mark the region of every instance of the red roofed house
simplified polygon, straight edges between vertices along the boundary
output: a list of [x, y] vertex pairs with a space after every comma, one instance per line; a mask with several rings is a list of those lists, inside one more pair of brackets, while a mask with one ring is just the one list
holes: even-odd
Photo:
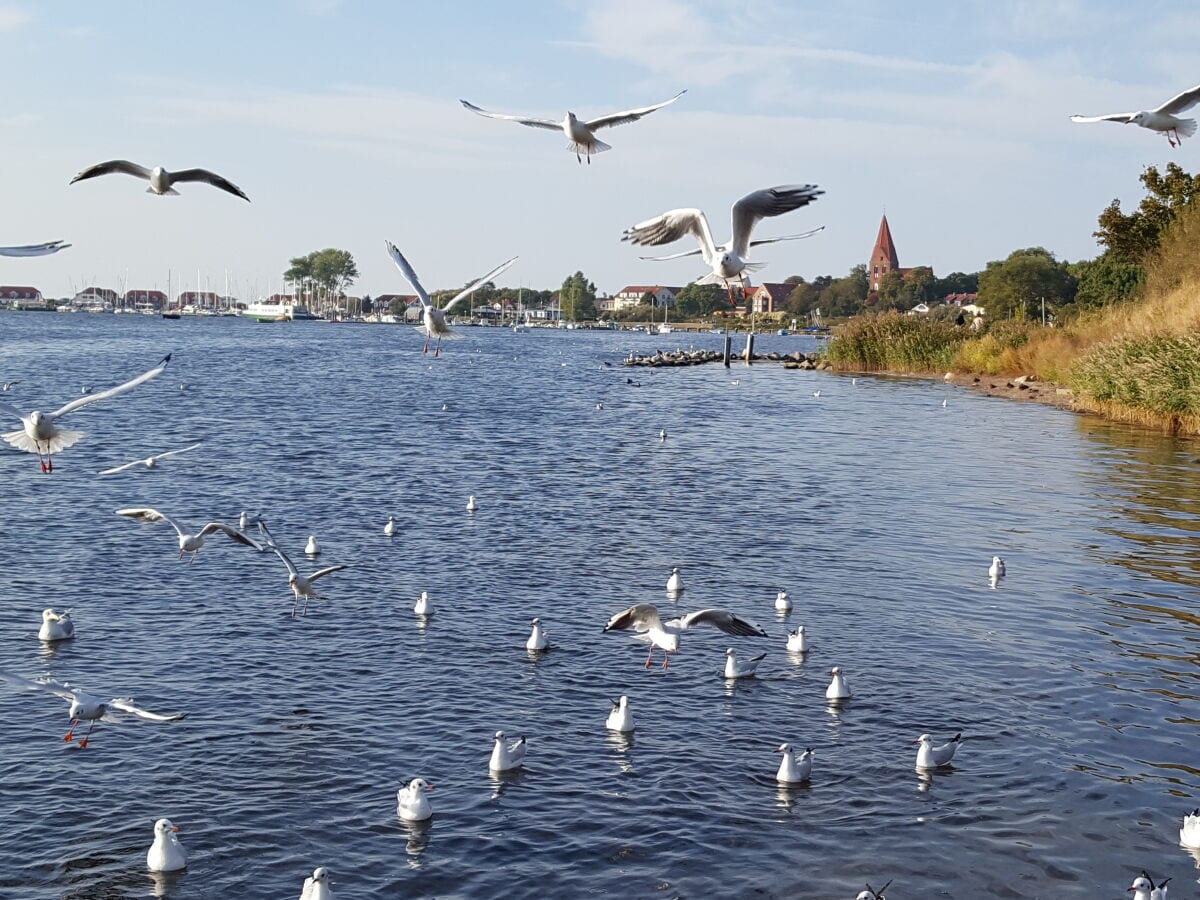
[[944, 298], [944, 303], [948, 305], [952, 305], [961, 307], [967, 305], [976, 304], [978, 297], [978, 293], [949, 293]]
[[885, 274], [894, 271], [903, 278], [916, 267], [900, 267], [897, 253], [886, 216], [881, 219], [878, 235], [868, 263], [867, 269], [870, 292], [878, 291], [882, 279]]
[[156, 309], [164, 309], [167, 305], [167, 296], [163, 291], [155, 290], [127, 290], [124, 296], [124, 302], [126, 306], [136, 306], [140, 305]]
[[208, 291], [184, 291], [179, 294], [177, 302], [181, 306], [205, 307], [214, 308], [220, 306], [220, 297], [216, 292]]
[[43, 303], [42, 293], [36, 287], [20, 286], [6, 286], [0, 286], [0, 303], [12, 307], [21, 307], [31, 305], [37, 305]]
[[612, 310], [621, 310], [634, 307], [643, 303], [642, 298], [647, 294], [653, 295], [654, 306], [665, 307], [672, 303], [682, 288], [657, 285], [631, 285], [625, 287], [613, 297]]
[[757, 288], [747, 288], [745, 294], [748, 306], [751, 312], [760, 313], [771, 313], [783, 311], [783, 304], [794, 288], [794, 285], [779, 283], [763, 283]]

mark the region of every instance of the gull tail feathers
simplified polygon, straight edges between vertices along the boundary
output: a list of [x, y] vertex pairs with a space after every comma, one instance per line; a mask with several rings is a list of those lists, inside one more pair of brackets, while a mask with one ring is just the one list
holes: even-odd
[[[22, 451], [32, 453], [45, 452], [47, 447], [39, 447], [23, 429], [17, 431], [9, 432], [2, 435], [3, 439], [12, 446]], [[73, 445], [84, 436], [83, 432], [69, 429], [58, 429], [49, 442], [48, 449], [50, 453], [56, 453]]]
[[575, 153], [581, 155], [593, 155], [610, 150], [611, 146], [604, 142], [597, 139], [590, 145], [584, 144], [573, 141], [568, 141], [566, 147], [569, 152]]
[[146, 189], [146, 192], [151, 193], [158, 193], [161, 195], [174, 195], [178, 196], [179, 192], [173, 188], [168, 188], [167, 190], [160, 192], [156, 192], [152, 186]]
[[1176, 129], [1180, 134], [1186, 137], [1192, 137], [1196, 134], [1197, 128], [1197, 122], [1194, 118], [1180, 121]]
[[[745, 286], [743, 280], [736, 276], [732, 278], [726, 278], [718, 273], [711, 272], [696, 280], [694, 283], [704, 285], [709, 284], [713, 284], [731, 288], [740, 288]], [[764, 263], [759, 265], [766, 265]]]
[[768, 264], [766, 261], [760, 261], [756, 262], [744, 262], [744, 271], [749, 272], [755, 272], [760, 270]]

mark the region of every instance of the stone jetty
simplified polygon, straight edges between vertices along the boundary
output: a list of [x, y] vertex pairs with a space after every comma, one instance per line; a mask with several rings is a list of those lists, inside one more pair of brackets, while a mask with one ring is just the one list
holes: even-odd
[[[687, 350], [679, 349], [674, 351], [666, 351], [656, 350], [653, 354], [639, 355], [631, 354], [623, 360], [623, 365], [629, 367], [649, 367], [654, 368], [688, 366], [722, 362], [724, 358], [722, 351], [712, 350]], [[822, 371], [832, 367], [827, 362], [821, 359], [818, 354], [796, 352], [789, 354], [772, 352], [764, 354], [751, 354], [749, 362], [781, 362], [784, 368]], [[745, 357], [741, 354], [731, 355], [731, 360], [745, 361]]]

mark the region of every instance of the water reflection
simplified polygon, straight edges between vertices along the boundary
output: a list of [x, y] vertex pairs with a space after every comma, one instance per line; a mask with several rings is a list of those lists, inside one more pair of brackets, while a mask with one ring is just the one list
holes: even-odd
[[615, 756], [616, 761], [622, 774], [629, 775], [635, 774], [632, 758], [628, 755], [635, 745], [634, 732], [625, 733], [612, 731], [608, 731], [606, 737], [606, 743]]
[[511, 786], [518, 785], [525, 779], [525, 769], [521, 768], [506, 772], [498, 772], [489, 770], [489, 778], [493, 788], [491, 796], [491, 800], [498, 800]]
[[776, 783], [776, 805], [786, 810], [790, 810], [812, 790], [811, 779], [797, 784], [787, 784]]
[[418, 822], [413, 822], [400, 819], [400, 825], [407, 839], [406, 844], [407, 864], [412, 869], [420, 869], [423, 863], [420, 857], [428, 847], [433, 820], [431, 818]]
[[148, 876], [153, 882], [148, 895], [158, 898], [168, 896], [175, 889], [186, 874], [186, 870], [171, 872], [147, 872]]

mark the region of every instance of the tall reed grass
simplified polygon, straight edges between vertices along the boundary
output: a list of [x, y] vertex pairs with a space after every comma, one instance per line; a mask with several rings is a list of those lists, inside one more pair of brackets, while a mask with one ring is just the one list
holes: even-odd
[[951, 323], [931, 320], [922, 316], [912, 316], [889, 312], [857, 316], [838, 328], [828, 348], [826, 357], [835, 369], [874, 372], [899, 372], [917, 374], [943, 372], [948, 368], [959, 345], [969, 338], [970, 332]]

